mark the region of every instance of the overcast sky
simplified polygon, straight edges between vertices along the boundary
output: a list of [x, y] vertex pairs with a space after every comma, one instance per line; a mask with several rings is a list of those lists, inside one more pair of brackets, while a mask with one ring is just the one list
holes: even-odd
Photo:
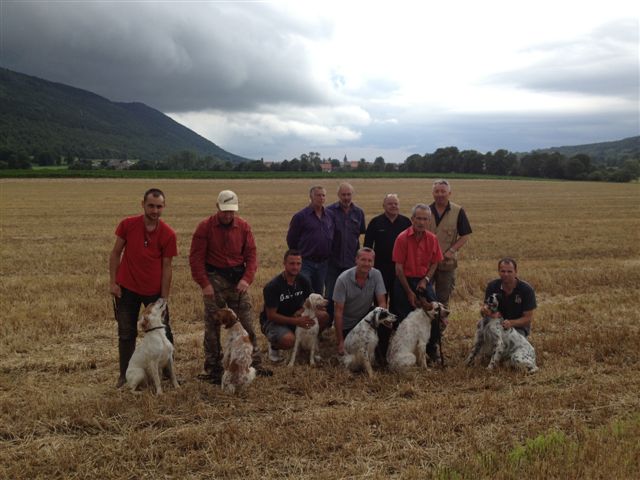
[[640, 134], [639, 91], [639, 8], [636, 1], [611, 0], [596, 2], [558, 0], [425, 2], [416, 0], [279, 2], [18, 1], [0, 1], [0, 64], [5, 68], [90, 90], [113, 101], [142, 102], [163, 112], [232, 153], [251, 158], [282, 161], [313, 150], [325, 157], [374, 160], [377, 155], [398, 163], [414, 152], [423, 154], [445, 146], [491, 152], [503, 147], [512, 151], [615, 140]]

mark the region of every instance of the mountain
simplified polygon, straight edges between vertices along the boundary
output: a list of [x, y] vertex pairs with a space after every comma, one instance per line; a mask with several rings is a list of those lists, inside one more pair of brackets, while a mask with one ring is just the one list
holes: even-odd
[[183, 151], [191, 151], [202, 157], [211, 156], [221, 160], [236, 163], [249, 160], [226, 151], [160, 112], [142, 103], [126, 103], [114, 102], [88, 91], [0, 68], [0, 149], [31, 155], [47, 151], [54, 155], [71, 155], [89, 159], [106, 158], [124, 158], [144, 160], [164, 160], [170, 155]]
[[534, 150], [534, 152], [541, 153], [550, 153], [557, 152], [568, 158], [578, 154], [585, 154], [589, 156], [594, 163], [616, 165], [620, 165], [627, 159], [636, 159], [640, 158], [640, 136], [635, 136], [620, 140], [574, 146], [565, 146]]

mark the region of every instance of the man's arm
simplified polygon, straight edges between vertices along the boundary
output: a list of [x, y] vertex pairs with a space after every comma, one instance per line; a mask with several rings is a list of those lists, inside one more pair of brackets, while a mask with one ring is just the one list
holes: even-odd
[[120, 298], [122, 294], [120, 286], [116, 282], [116, 277], [118, 268], [121, 260], [121, 256], [125, 246], [126, 242], [123, 238], [117, 236], [115, 243], [110, 255], [109, 260], [110, 288], [110, 292], [114, 297]]
[[343, 355], [344, 353], [343, 323], [344, 303], [334, 302], [334, 319], [337, 349], [339, 355]]
[[375, 239], [375, 233], [374, 220], [371, 220], [369, 223], [365, 232], [365, 235], [363, 245], [365, 247], [373, 248], [374, 247]]
[[387, 309], [387, 301], [386, 294], [377, 294], [375, 297], [377, 306], [383, 308]]
[[510, 328], [520, 328], [525, 329], [531, 326], [533, 318], [533, 310], [523, 311], [523, 316], [517, 319], [508, 320], [504, 320], [502, 323], [503, 328], [507, 329]]
[[247, 223], [247, 227], [243, 254], [244, 252], [245, 272], [242, 278], [238, 283], [236, 287], [236, 290], [241, 293], [246, 292], [253, 281], [258, 267], [257, 262], [257, 250], [253, 234], [249, 225]]
[[189, 259], [192, 277], [195, 282], [202, 288], [202, 293], [204, 297], [214, 299], [214, 290], [207, 276], [205, 267], [207, 246], [207, 222], [203, 221], [198, 226], [192, 237]]
[[162, 257], [162, 267], [161, 290], [161, 297], [167, 300], [169, 296], [172, 279], [172, 257]]
[[292, 218], [290, 222], [286, 240], [289, 249], [299, 249], [299, 243], [301, 231], [300, 224], [299, 215], [295, 214]]
[[444, 258], [451, 258], [455, 257], [456, 253], [465, 245], [471, 235], [470, 233], [466, 235], [460, 236], [457, 240], [449, 249], [444, 252]]

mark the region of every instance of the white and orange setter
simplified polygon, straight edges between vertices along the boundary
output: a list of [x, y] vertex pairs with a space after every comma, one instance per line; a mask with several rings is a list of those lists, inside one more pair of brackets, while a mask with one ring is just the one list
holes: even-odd
[[222, 308], [215, 313], [217, 320], [227, 329], [226, 342], [224, 350], [223, 363], [224, 372], [221, 384], [223, 391], [233, 394], [239, 389], [248, 385], [255, 379], [256, 371], [252, 366], [251, 368], [253, 347], [248, 334], [239, 321], [237, 316], [234, 311], [229, 308]]

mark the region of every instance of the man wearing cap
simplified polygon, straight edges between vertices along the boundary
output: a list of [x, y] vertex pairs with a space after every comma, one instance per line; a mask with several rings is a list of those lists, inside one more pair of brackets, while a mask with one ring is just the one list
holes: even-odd
[[332, 214], [329, 210], [324, 208], [326, 197], [326, 190], [321, 186], [312, 186], [309, 193], [310, 201], [309, 205], [298, 212], [291, 219], [286, 239], [289, 249], [299, 250], [302, 255], [302, 268], [301, 273], [309, 279], [315, 293], [323, 294], [328, 265], [328, 261], [331, 251], [334, 233], [334, 219]]
[[[147, 305], [161, 298], [168, 299], [172, 277], [172, 258], [177, 255], [176, 235], [173, 229], [160, 219], [165, 205], [165, 197], [163, 192], [155, 187], [144, 192], [142, 204], [143, 214], [126, 218], [119, 223], [116, 230], [116, 241], [109, 258], [110, 292], [113, 297], [115, 314], [118, 325], [119, 375], [116, 385], [119, 389], [126, 381], [126, 370], [135, 349], [137, 333], [137, 323], [141, 304]], [[167, 307], [165, 321], [167, 339], [174, 343], [169, 321], [169, 311]]]
[[437, 236], [439, 244], [444, 257], [443, 261], [439, 263], [432, 280], [435, 285], [435, 291], [438, 301], [448, 306], [450, 296], [455, 286], [455, 274], [457, 266], [457, 254], [466, 243], [472, 232], [471, 226], [464, 210], [460, 205], [450, 202], [451, 186], [447, 180], [440, 179], [433, 182], [432, 193], [434, 201], [430, 206], [431, 216], [428, 229]]
[[266, 375], [272, 373], [259, 367], [261, 360], [253, 325], [253, 312], [248, 290], [257, 270], [257, 257], [255, 241], [249, 223], [234, 214], [238, 211], [238, 196], [230, 190], [223, 190], [218, 196], [216, 205], [217, 213], [202, 221], [193, 234], [189, 259], [193, 279], [201, 287], [204, 301], [204, 313], [205, 331], [204, 335], [205, 373], [199, 377], [215, 384], [220, 384], [223, 371], [222, 362], [223, 355], [220, 340], [220, 325], [214, 318], [216, 311], [226, 306], [233, 309], [249, 336], [253, 346], [253, 365], [259, 374]]

